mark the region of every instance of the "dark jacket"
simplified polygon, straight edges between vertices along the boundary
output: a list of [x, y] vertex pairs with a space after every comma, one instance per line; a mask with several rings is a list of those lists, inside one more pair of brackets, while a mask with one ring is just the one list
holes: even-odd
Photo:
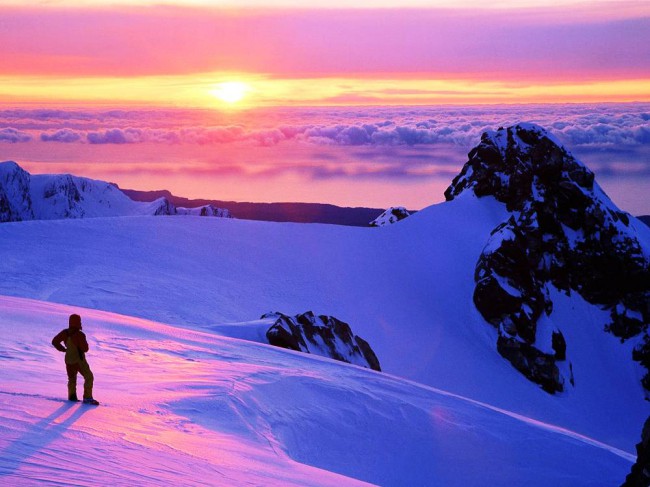
[[[67, 328], [58, 333], [52, 340], [52, 344], [56, 349], [65, 353], [65, 364], [73, 364], [81, 362], [85, 360], [85, 353], [88, 352], [89, 348], [85, 334], [79, 328]], [[61, 345], [65, 342], [65, 346]]]

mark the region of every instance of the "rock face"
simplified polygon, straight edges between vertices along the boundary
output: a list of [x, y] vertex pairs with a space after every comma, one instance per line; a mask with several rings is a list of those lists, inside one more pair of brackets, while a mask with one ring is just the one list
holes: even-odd
[[390, 207], [379, 216], [368, 224], [372, 227], [378, 227], [383, 226], [388, 224], [392, 224], [404, 219], [411, 215], [411, 214], [406, 208], [402, 207]]
[[349, 325], [333, 317], [324, 315], [316, 316], [310, 311], [294, 316], [290, 316], [277, 312], [264, 314], [261, 319], [275, 318], [275, 322], [266, 333], [266, 337], [271, 345], [289, 349], [318, 355], [380, 371], [380, 364], [373, 350], [365, 340], [353, 334]]
[[229, 211], [209, 205], [197, 208], [176, 208], [167, 198], [161, 198], [149, 203], [133, 201], [114, 185], [106, 182], [68, 175], [31, 175], [18, 166], [14, 161], [0, 162], [0, 222], [6, 222], [28, 220], [78, 218], [143, 215], [195, 215], [233, 218]]
[[[609, 310], [611, 320], [605, 329], [622, 340], [640, 336], [640, 344], [634, 349], [633, 358], [650, 369], [650, 340], [647, 333], [650, 320], [650, 249], [642, 247], [629, 216], [614, 205], [595, 182], [593, 173], [575, 158], [542, 128], [531, 124], [521, 124], [509, 128], [483, 134], [480, 144], [469, 153], [469, 160], [444, 194], [449, 201], [465, 191], [473, 191], [477, 197], [492, 196], [507, 206], [511, 216], [493, 230], [477, 262], [475, 273], [474, 303], [486, 321], [498, 329], [497, 350], [527, 377], [551, 393], [564, 390], [567, 379], [560, 374], [557, 362], [570, 358], [571, 343], [567, 344], [560, 330], [553, 330], [551, 343], [539, 343], [537, 329], [540, 319], [552, 312], [553, 306], [548, 289], [552, 286], [567, 293], [577, 292], [587, 301]], [[646, 390], [650, 391], [650, 372], [642, 379]]]
[[644, 424], [641, 437], [641, 442], [636, 445], [637, 455], [637, 461], [632, 467], [631, 471], [628, 475], [622, 487], [646, 487], [650, 486], [650, 416]]

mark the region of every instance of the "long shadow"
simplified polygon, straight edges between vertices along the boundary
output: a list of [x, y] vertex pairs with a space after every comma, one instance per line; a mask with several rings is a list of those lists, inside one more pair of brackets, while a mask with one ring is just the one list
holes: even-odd
[[[78, 403], [66, 402], [45, 418], [36, 423], [26, 432], [20, 437], [9, 444], [4, 450], [0, 451], [0, 477], [10, 475], [18, 470], [22, 464], [34, 455], [43, 449], [50, 443], [58, 438], [77, 420], [89, 409]], [[56, 419], [62, 416], [73, 407], [77, 408], [73, 413], [60, 423], [55, 423]]]

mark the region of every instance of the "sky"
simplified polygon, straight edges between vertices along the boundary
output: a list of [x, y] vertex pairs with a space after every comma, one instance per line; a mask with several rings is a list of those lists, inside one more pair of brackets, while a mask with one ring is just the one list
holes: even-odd
[[[308, 2], [259, 0], [219, 1], [95, 1], [53, 0], [34, 2], [0, 0], [0, 42], [3, 47], [0, 74], [0, 160], [13, 159], [24, 166], [50, 173], [68, 168], [86, 175], [144, 189], [170, 188], [184, 196], [255, 201], [310, 201], [382, 207], [400, 203], [416, 209], [441, 200], [440, 188], [466, 160], [465, 154], [480, 140], [480, 134], [461, 130], [453, 107], [467, 107], [464, 122], [491, 129], [488, 123], [530, 121], [519, 114], [528, 113], [551, 124], [574, 123], [569, 108], [577, 105], [593, 124], [575, 128], [589, 135], [566, 137], [588, 165], [603, 166], [604, 187], [624, 188], [619, 198], [617, 188], [612, 198], [628, 211], [650, 213], [645, 197], [631, 201], [630, 172], [642, 182], [638, 167], [648, 164], [647, 115], [650, 90], [650, 4], [645, 1], [489, 1], [400, 0], [344, 2], [337, 0]], [[352, 133], [362, 119], [371, 125], [385, 122], [417, 128], [433, 114], [437, 124], [446, 123], [455, 134], [444, 139], [401, 137], [378, 141], [388, 130], [378, 130], [374, 138]], [[588, 117], [610, 107], [616, 129], [631, 127], [623, 117], [635, 118], [633, 134], [596, 147], [586, 142], [598, 129], [598, 121]], [[408, 178], [398, 171], [391, 176], [378, 161], [385, 160], [392, 166], [426, 158], [455, 162], [445, 172], [408, 168]], [[184, 177], [178, 163], [203, 164], [204, 178]], [[329, 131], [323, 136], [306, 131], [288, 137], [283, 125]], [[424, 118], [403, 118], [411, 106]], [[380, 155], [360, 158], [359, 147]], [[416, 152], [402, 161], [396, 149]], [[341, 143], [340, 138], [351, 137], [354, 143]], [[134, 115], [109, 117], [108, 112]]]

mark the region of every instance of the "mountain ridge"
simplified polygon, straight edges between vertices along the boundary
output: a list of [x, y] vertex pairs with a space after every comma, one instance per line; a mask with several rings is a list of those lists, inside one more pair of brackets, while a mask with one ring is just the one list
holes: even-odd
[[31, 220], [82, 218], [147, 215], [153, 216], [164, 215], [189, 215], [233, 218], [229, 211], [208, 204], [197, 208], [184, 208], [176, 206], [163, 196], [150, 202], [136, 202], [123, 193], [115, 184], [69, 174], [30, 174], [13, 161], [0, 162], [0, 222]]
[[385, 209], [365, 207], [343, 207], [332, 204], [324, 203], [278, 202], [265, 203], [244, 202], [210, 199], [192, 199], [174, 195], [168, 190], [145, 191], [119, 188], [127, 195], [136, 201], [147, 202], [164, 197], [177, 206], [201, 205], [212, 204], [230, 210], [232, 214], [241, 219], [264, 221], [306, 223], [318, 223], [365, 227], [370, 225], [370, 222], [383, 213]]

